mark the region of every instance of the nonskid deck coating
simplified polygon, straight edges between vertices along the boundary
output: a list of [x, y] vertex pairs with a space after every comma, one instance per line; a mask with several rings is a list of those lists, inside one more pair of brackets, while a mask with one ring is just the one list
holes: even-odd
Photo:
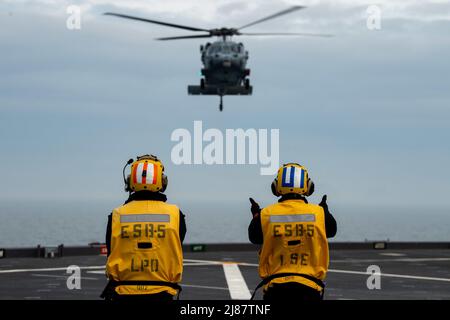
[[[331, 300], [346, 299], [450, 299], [450, 250], [440, 249], [411, 250], [332, 250], [330, 254], [330, 268], [326, 281], [325, 299]], [[0, 260], [0, 299], [18, 299], [37, 300], [60, 299], [98, 299], [107, 281], [104, 274], [105, 256], [73, 256], [52, 259], [32, 258], [9, 258]], [[186, 300], [207, 299], [207, 300], [239, 298], [246, 298], [260, 281], [257, 272], [258, 254], [253, 251], [224, 251], [222, 252], [184, 252], [183, 290], [179, 299]], [[66, 285], [69, 274], [65, 270], [71, 265], [81, 266], [81, 289], [69, 290]], [[368, 277], [367, 270], [368, 266], [378, 266], [381, 271], [381, 288], [369, 290], [367, 286]], [[224, 265], [238, 265], [231, 275], [225, 271]], [[261, 299], [262, 295], [258, 292], [255, 299]], [[228, 281], [232, 281], [237, 284], [230, 287]]]

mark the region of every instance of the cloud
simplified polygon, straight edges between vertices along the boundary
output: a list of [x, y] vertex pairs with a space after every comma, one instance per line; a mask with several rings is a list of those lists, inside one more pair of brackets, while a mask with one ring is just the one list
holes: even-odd
[[[447, 141], [450, 116], [448, 83], [450, 44], [442, 16], [446, 11], [421, 7], [420, 1], [381, 1], [379, 6], [386, 7], [388, 18], [379, 32], [370, 32], [365, 27], [365, 2], [340, 1], [336, 2], [308, 1], [309, 9], [260, 26], [254, 30], [298, 29], [338, 33], [333, 39], [242, 38], [250, 55], [254, 93], [253, 97], [225, 97], [225, 112], [219, 114], [217, 97], [194, 97], [186, 95], [186, 85], [199, 82], [200, 61], [198, 47], [203, 41], [161, 43], [153, 40], [154, 36], [179, 32], [166, 28], [100, 16], [103, 11], [122, 10], [135, 14], [200, 26], [240, 25], [285, 7], [287, 2], [134, 1], [78, 1], [88, 14], [79, 32], [65, 29], [66, 13], [60, 1], [23, 1], [6, 3], [12, 15], [1, 21], [6, 27], [0, 29], [2, 56], [0, 67], [4, 75], [0, 80], [0, 119], [2, 175], [6, 182], [0, 189], [3, 198], [21, 198], [23, 181], [27, 180], [34, 197], [89, 198], [93, 196], [118, 199], [123, 196], [120, 171], [124, 160], [143, 152], [156, 153], [164, 159], [170, 180], [169, 195], [181, 201], [206, 202], [205, 210], [212, 210], [213, 205], [253, 194], [267, 203], [273, 200], [269, 188], [271, 177], [259, 176], [259, 166], [175, 166], [170, 161], [170, 133], [177, 128], [192, 129], [193, 120], [203, 120], [206, 128], [280, 128], [281, 161], [301, 161], [309, 167], [318, 187], [318, 193], [329, 192], [334, 203], [375, 203], [380, 199], [389, 204], [423, 204], [430, 200], [448, 205], [449, 152], [442, 147]], [[422, 197], [415, 197], [418, 188], [414, 173], [425, 165], [424, 174], [431, 187], [419, 190]], [[420, 10], [437, 19], [432, 23], [424, 23]], [[64, 175], [68, 182], [61, 188], [59, 182]], [[27, 167], [27, 171], [9, 169]], [[446, 3], [436, 3], [438, 9]]]
[[64, 0], [60, 1], [46, 0], [6, 0], [3, 5], [10, 11], [20, 10], [37, 11], [41, 14], [51, 14], [56, 15], [64, 12], [69, 5], [78, 5], [87, 19], [92, 18], [107, 10], [131, 13], [141, 16], [147, 16], [176, 19], [178, 21], [182, 20], [204, 24], [227, 23], [240, 23], [257, 19], [283, 9], [288, 6], [301, 4], [308, 7], [306, 11], [294, 13], [284, 19], [278, 19], [278, 23], [285, 20], [289, 26], [294, 20], [298, 23], [309, 22], [333, 26], [359, 23], [361, 19], [365, 20], [367, 16], [367, 8], [372, 5], [379, 6], [383, 19], [400, 19], [421, 22], [450, 21], [450, 10], [449, 1], [442, 0], [438, 1], [402, 0], [380, 0], [375, 2], [371, 0], [364, 0], [360, 1], [352, 0], [322, 1], [316, 0], [294, 1], [273, 1], [255, 0], [251, 1], [207, 0], [188, 1], [184, 0], [161, 1], [155, 0], [117, 0], [113, 1], [103, 0], [80, 0], [76, 1]]

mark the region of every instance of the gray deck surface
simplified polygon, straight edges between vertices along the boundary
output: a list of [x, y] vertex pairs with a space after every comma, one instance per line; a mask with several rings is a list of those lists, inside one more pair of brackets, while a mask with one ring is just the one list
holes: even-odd
[[[330, 269], [326, 281], [327, 285], [325, 299], [333, 300], [340, 299], [450, 299], [450, 250], [331, 250]], [[9, 258], [0, 260], [0, 299], [99, 299], [99, 295], [107, 282], [103, 273], [106, 256], [74, 256], [50, 259], [34, 258]], [[201, 252], [184, 254], [185, 264], [182, 283], [183, 289], [180, 299], [184, 300], [189, 299], [230, 299], [230, 292], [224, 272], [223, 263], [236, 262], [249, 290], [252, 291], [260, 280], [257, 273], [257, 252]], [[66, 284], [68, 275], [65, 269], [70, 265], [77, 265], [81, 267], [93, 267], [86, 269], [82, 268], [81, 290], [68, 290]], [[369, 275], [365, 273], [369, 265], [379, 265], [382, 273], [380, 290], [368, 290], [366, 283]], [[261, 292], [257, 293], [256, 299], [261, 299]]]

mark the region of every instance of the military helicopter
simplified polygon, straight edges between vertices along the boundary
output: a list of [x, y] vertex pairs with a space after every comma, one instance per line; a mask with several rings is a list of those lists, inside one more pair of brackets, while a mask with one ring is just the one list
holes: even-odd
[[218, 95], [220, 98], [219, 110], [223, 111], [223, 96], [228, 95], [251, 95], [253, 90], [249, 80], [250, 70], [246, 67], [249, 56], [242, 43], [238, 43], [230, 40], [232, 36], [307, 36], [328, 37], [333, 36], [328, 34], [296, 33], [288, 33], [284, 32], [272, 33], [244, 33], [240, 31], [243, 29], [307, 7], [304, 6], [292, 6], [286, 9], [265, 17], [244, 25], [238, 28], [229, 28], [225, 27], [212, 29], [205, 29], [153, 20], [123, 14], [107, 12], [103, 15], [108, 15], [145, 22], [197, 32], [205, 32], [202, 34], [178, 36], [157, 38], [156, 40], [171, 40], [190, 39], [218, 37], [217, 41], [200, 46], [201, 58], [203, 65], [201, 71], [202, 77], [200, 80], [200, 85], [188, 85], [188, 94], [193, 95]]

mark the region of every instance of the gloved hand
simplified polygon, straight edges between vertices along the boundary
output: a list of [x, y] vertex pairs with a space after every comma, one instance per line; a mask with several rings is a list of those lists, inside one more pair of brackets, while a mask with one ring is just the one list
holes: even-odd
[[327, 200], [327, 195], [323, 195], [321, 202], [320, 201], [319, 206], [324, 207], [322, 208], [326, 211], [328, 210], [328, 206], [326, 202]]
[[251, 203], [251, 211], [254, 218], [257, 214], [260, 214], [261, 210], [260, 206], [259, 205], [253, 198], [249, 198], [249, 199]]

